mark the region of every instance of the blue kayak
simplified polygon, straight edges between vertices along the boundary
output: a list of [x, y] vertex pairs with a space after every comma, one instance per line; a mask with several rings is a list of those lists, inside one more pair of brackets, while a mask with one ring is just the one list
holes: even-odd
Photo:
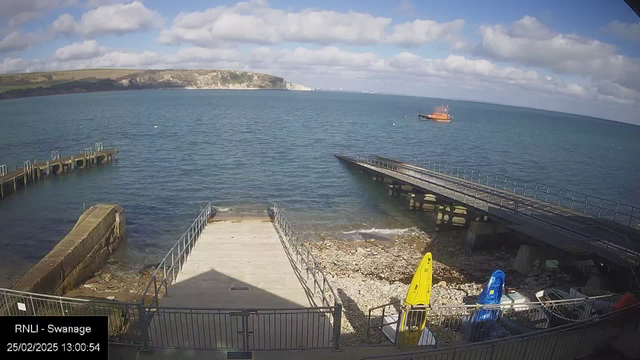
[[[500, 309], [493, 309], [489, 310], [480, 310], [476, 311], [467, 327], [467, 341], [473, 342], [486, 340], [487, 338], [495, 336], [493, 334], [499, 327], [496, 323], [500, 315]], [[478, 298], [477, 303], [481, 305], [495, 305], [500, 304], [501, 299], [504, 292], [505, 278], [505, 273], [501, 270], [494, 270]]]

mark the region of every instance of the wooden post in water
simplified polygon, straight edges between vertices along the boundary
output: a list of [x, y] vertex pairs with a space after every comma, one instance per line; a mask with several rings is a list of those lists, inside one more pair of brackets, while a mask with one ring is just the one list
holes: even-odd
[[0, 178], [0, 199], [4, 197], [3, 183], [3, 179]]

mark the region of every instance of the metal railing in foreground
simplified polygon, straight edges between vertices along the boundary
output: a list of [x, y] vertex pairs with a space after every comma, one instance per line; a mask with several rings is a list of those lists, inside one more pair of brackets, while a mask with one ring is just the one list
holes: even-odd
[[167, 294], [170, 286], [176, 278], [177, 274], [181, 271], [183, 266], [200, 236], [207, 224], [212, 211], [212, 204], [208, 203], [191, 225], [180, 238], [172, 247], [158, 265], [151, 277], [141, 297], [140, 301], [140, 305], [159, 306], [159, 302], [160, 296]]
[[248, 351], [259, 350], [331, 349], [336, 347], [332, 325], [329, 320], [334, 311], [334, 307], [278, 309], [212, 309], [159, 307], [148, 309], [156, 315], [148, 327], [150, 347], [159, 348], [238, 350]]
[[[368, 327], [369, 342], [391, 345], [388, 336], [390, 328], [399, 329], [402, 317], [406, 313], [405, 329], [411, 324], [419, 324], [425, 321], [425, 327], [429, 330], [422, 339], [423, 344], [442, 346], [458, 345], [537, 332], [578, 322], [611, 312], [614, 304], [622, 295], [617, 294], [590, 298], [585, 298], [503, 305], [463, 305], [428, 307], [415, 307], [407, 308], [396, 302], [382, 305], [369, 310]], [[392, 343], [401, 346], [412, 344], [404, 338], [397, 331]]]
[[140, 327], [141, 320], [144, 316], [144, 311], [137, 303], [126, 303], [114, 301], [89, 300], [46, 295], [0, 288], [0, 316], [90, 316], [101, 315], [109, 317], [109, 343], [141, 345], [143, 341], [143, 332]]
[[629, 307], [614, 311], [592, 318], [534, 333], [527, 333], [507, 338], [427, 350], [415, 352], [409, 352], [395, 355], [367, 357], [362, 359], [395, 360], [404, 360], [481, 359], [503, 360], [520, 359], [566, 359], [570, 360], [579, 359], [594, 353], [600, 348], [607, 345], [616, 337], [624, 333], [637, 332], [640, 319], [640, 304], [636, 304]]
[[283, 241], [283, 245], [292, 250], [298, 267], [305, 272], [305, 282], [311, 297], [319, 296], [321, 302], [320, 307], [331, 307], [333, 310], [332, 318], [333, 334], [333, 341], [335, 349], [339, 349], [339, 341], [341, 329], [342, 311], [342, 302], [331, 285], [324, 272], [322, 266], [315, 258], [310, 249], [299, 235], [290, 224], [281, 208], [277, 204], [273, 204], [270, 208], [270, 213], [272, 217], [275, 228]]

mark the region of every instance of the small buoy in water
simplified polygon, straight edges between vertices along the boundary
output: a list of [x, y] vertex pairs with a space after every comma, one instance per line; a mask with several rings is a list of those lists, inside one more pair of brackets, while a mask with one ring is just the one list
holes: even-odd
[[154, 128], [158, 128], [157, 124], [156, 126], [155, 124]]
[[393, 127], [394, 126], [397, 124], [393, 123]]

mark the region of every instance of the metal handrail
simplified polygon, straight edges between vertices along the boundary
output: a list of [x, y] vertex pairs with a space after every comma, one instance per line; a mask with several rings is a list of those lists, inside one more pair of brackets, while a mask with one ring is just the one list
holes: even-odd
[[[321, 289], [321, 296], [323, 305], [332, 306], [330, 299], [327, 296], [327, 288], [333, 299], [335, 305], [343, 305], [327, 278], [320, 263], [315, 258], [309, 247], [305, 243], [296, 232], [290, 224], [282, 210], [276, 203], [270, 207], [273, 214], [274, 224], [277, 230], [281, 232], [284, 238], [287, 240], [289, 247], [293, 248], [298, 260], [306, 270], [308, 276], [310, 272], [313, 279], [314, 295], [317, 289]], [[319, 281], [318, 277], [322, 278]]]
[[[358, 162], [364, 163], [391, 170], [433, 185], [448, 191], [452, 192], [454, 200], [460, 200], [473, 199], [472, 205], [480, 209], [487, 210], [490, 203], [498, 208], [517, 212], [526, 216], [539, 215], [572, 215], [569, 213], [563, 214], [559, 211], [550, 211], [549, 209], [539, 208], [537, 204], [528, 203], [520, 200], [509, 199], [503, 194], [492, 192], [485, 188], [468, 183], [462, 183], [458, 184], [454, 180], [442, 178], [441, 181], [453, 183], [453, 188], [449, 186], [426, 179], [420, 175], [426, 175], [437, 179], [439, 177], [430, 173], [428, 169], [423, 169], [414, 165], [404, 163], [375, 156], [361, 155], [357, 155], [354, 160]], [[563, 228], [563, 229], [579, 235], [585, 237], [590, 245], [600, 248], [604, 247], [606, 252], [610, 251], [623, 254], [627, 258], [637, 259], [640, 255], [635, 249], [626, 248], [606, 240], [596, 239], [578, 232], [573, 229]], [[458, 185], [472, 191], [470, 193], [459, 190]], [[399, 172], [400, 168], [404, 169], [410, 173]], [[492, 197], [500, 199], [493, 201], [491, 199]], [[536, 217], [533, 218], [539, 221], [544, 221]], [[486, 198], [479, 197], [478, 193], [482, 196], [486, 196]], [[460, 199], [456, 198], [456, 194], [459, 194]], [[632, 246], [630, 240], [628, 245]]]
[[449, 354], [455, 354], [461, 352], [465, 354], [465, 358], [472, 358], [473, 355], [479, 355], [471, 352], [479, 350], [481, 353], [481, 358], [485, 358], [486, 354], [482, 349], [492, 348], [489, 358], [492, 358], [493, 353], [493, 347], [500, 346], [508, 346], [508, 344], [537, 339], [548, 336], [554, 336], [585, 327], [596, 326], [599, 324], [608, 324], [608, 321], [619, 319], [629, 320], [629, 314], [631, 319], [638, 316], [638, 312], [640, 309], [640, 304], [635, 304], [630, 306], [580, 321], [530, 333], [521, 334], [508, 337], [472, 343], [454, 345], [441, 348], [420, 351], [406, 352], [401, 354], [374, 356], [362, 358], [362, 360], [375, 359], [398, 360], [421, 359], [423, 355], [425, 359], [434, 356]]
[[[118, 304], [121, 305], [127, 305], [136, 306], [137, 303], [117, 301], [104, 300], [98, 299], [89, 299], [75, 298], [59, 296], [36, 293], [20, 291], [6, 288], [0, 288], [0, 293], [4, 295], [20, 296], [32, 299], [39, 298], [51, 300], [60, 301], [79, 303], [92, 303], [110, 305]], [[0, 306], [4, 305], [0, 300]]]
[[[553, 204], [600, 218], [611, 219], [606, 214], [613, 213], [612, 221], [632, 227], [634, 218], [640, 222], [640, 208], [635, 206], [576, 191], [542, 183], [518, 178], [482, 170], [478, 170], [447, 164], [440, 164], [433, 161], [422, 160], [418, 159], [407, 163], [422, 167], [426, 164], [426, 169], [462, 179], [475, 182], [498, 189], [533, 198], [548, 203]], [[628, 217], [629, 221], [625, 223], [618, 220], [618, 215]]]
[[[159, 306], [159, 296], [164, 287], [164, 293], [168, 295], [168, 289], [176, 277], [176, 265], [178, 274], [182, 270], [182, 266], [191, 252], [200, 235], [206, 226], [212, 211], [212, 206], [209, 202], [191, 225], [174, 245], [170, 249], [158, 265], [151, 277], [143, 293], [139, 302], [141, 305], [145, 306], [145, 300], [153, 283], [153, 301], [152, 306]], [[162, 268], [162, 278], [158, 287], [158, 281], [159, 273]]]
[[[378, 342], [382, 344], [382, 327], [395, 324], [397, 330], [400, 325], [403, 313], [407, 313], [409, 317], [427, 317], [429, 328], [432, 332], [438, 331], [445, 332], [449, 329], [459, 329], [463, 317], [470, 319], [477, 313], [483, 311], [493, 311], [503, 314], [499, 317], [507, 319], [523, 314], [538, 315], [535, 319], [541, 319], [540, 312], [546, 309], [550, 310], [563, 309], [573, 309], [583, 307], [591, 309], [611, 309], [613, 305], [623, 294], [608, 294], [599, 296], [543, 301], [502, 304], [443, 305], [415, 306], [403, 306], [401, 301], [394, 301], [368, 309], [367, 335], [371, 335], [371, 330], [376, 330], [378, 334]], [[397, 315], [397, 320], [384, 324], [385, 315]], [[376, 314], [381, 314], [377, 323], [372, 324], [372, 320]], [[548, 330], [548, 328], [540, 328], [536, 331]], [[631, 292], [637, 296], [639, 292]], [[394, 344], [398, 341], [397, 335]]]

